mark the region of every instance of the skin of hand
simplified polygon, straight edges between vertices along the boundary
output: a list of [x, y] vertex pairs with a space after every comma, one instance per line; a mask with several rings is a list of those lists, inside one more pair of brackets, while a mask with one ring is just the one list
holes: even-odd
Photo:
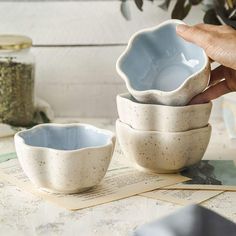
[[183, 25], [181, 24], [176, 27], [177, 34], [187, 41], [188, 41], [197, 45], [204, 49], [209, 58], [213, 61], [217, 62], [221, 65], [213, 70], [211, 72], [209, 87], [204, 91], [200, 94], [194, 97], [190, 102], [190, 104], [195, 104], [206, 103], [227, 93], [231, 92], [236, 91], [236, 30], [228, 26], [219, 26], [204, 24], [198, 24], [194, 26]]

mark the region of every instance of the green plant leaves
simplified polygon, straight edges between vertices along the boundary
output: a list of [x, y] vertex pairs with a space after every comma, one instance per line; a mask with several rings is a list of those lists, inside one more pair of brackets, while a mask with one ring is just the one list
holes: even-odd
[[134, 0], [137, 7], [141, 12], [142, 10], [143, 4], [143, 0]]
[[130, 20], [131, 19], [131, 15], [130, 10], [128, 4], [129, 3], [125, 0], [122, 0], [120, 7], [120, 10], [123, 16], [126, 20]]
[[[206, 0], [208, 1], [202, 0], [177, 0], [172, 11], [171, 18], [174, 19], [178, 19], [183, 20], [188, 14], [193, 6], [201, 4], [205, 13], [203, 21], [209, 24], [219, 25], [223, 22], [226, 24], [236, 28], [236, 0]], [[130, 1], [126, 0], [121, 0], [120, 10], [123, 16], [127, 20], [131, 20], [131, 15], [130, 10], [128, 5]], [[163, 0], [161, 4], [157, 6], [166, 11], [168, 10], [171, 2], [171, 0]], [[140, 11], [143, 11], [143, 5], [146, 0], [134, 0], [135, 4]], [[147, 0], [153, 3], [155, 0]], [[228, 8], [224, 5], [227, 4]]]
[[218, 7], [216, 7], [215, 11], [217, 15], [221, 20], [222, 21], [226, 24], [234, 28], [235, 30], [236, 28], [236, 20], [233, 20], [235, 19], [230, 17], [232, 17], [231, 14], [233, 14], [233, 10], [232, 12], [227, 10], [224, 7], [223, 9]]
[[235, 9], [230, 13], [229, 18], [229, 19], [234, 20], [236, 20], [236, 9]]
[[216, 13], [214, 9], [211, 9], [207, 10], [205, 14], [203, 19], [204, 23], [216, 25], [221, 25], [221, 24], [218, 18], [217, 17]]
[[203, 0], [189, 0], [190, 4], [192, 5], [196, 5], [200, 4]]
[[230, 9], [234, 8], [234, 1], [232, 0], [226, 0], [226, 3]]
[[179, 19], [181, 20], [185, 18], [188, 14], [190, 10], [192, 5], [188, 2], [190, 1], [182, 0], [177, 0], [177, 1], [172, 12], [171, 17], [173, 19]]
[[163, 3], [158, 6], [160, 8], [166, 11], [168, 10], [171, 0], [165, 0]]

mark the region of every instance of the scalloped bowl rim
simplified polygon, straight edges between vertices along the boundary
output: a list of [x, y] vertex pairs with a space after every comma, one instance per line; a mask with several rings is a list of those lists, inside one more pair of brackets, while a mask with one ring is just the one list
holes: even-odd
[[191, 134], [189, 135], [191, 135], [195, 133], [198, 133], [204, 130], [211, 130], [212, 128], [211, 124], [209, 122], [206, 126], [199, 128], [193, 129], [185, 131], [172, 132], [160, 131], [154, 131], [138, 130], [131, 127], [130, 125], [123, 122], [119, 119], [117, 119], [116, 122], [117, 124], [122, 126], [125, 127], [128, 132], [132, 132], [133, 133], [145, 135], [146, 134], [164, 134], [176, 136], [177, 135], [183, 135], [183, 136]]
[[[101, 149], [107, 147], [111, 145], [113, 146], [114, 145], [113, 141], [115, 138], [116, 137], [114, 133], [108, 130], [99, 128], [95, 126], [89, 124], [83, 123], [77, 123], [63, 124], [51, 123], [47, 123], [45, 124], [40, 124], [33, 127], [29, 129], [17, 132], [14, 137], [14, 138], [19, 140], [22, 144], [28, 148], [36, 150], [40, 150], [38, 149], [44, 150], [67, 153], [79, 152], [80, 151], [95, 149]], [[105, 134], [109, 135], [110, 137], [107, 138], [107, 143], [103, 145], [93, 146], [81, 148], [70, 150], [66, 150], [53, 148], [47, 147], [42, 147], [38, 146], [30, 145], [26, 143], [24, 138], [20, 136], [20, 134], [30, 132], [33, 130], [35, 130], [41, 127], [48, 127], [46, 126], [57, 127], [80, 127], [80, 126], [89, 128], [102, 133]]]
[[122, 99], [126, 100], [127, 103], [132, 103], [138, 106], [142, 107], [147, 106], [159, 108], [160, 107], [166, 107], [167, 109], [180, 110], [180, 109], [187, 110], [194, 107], [194, 108], [201, 107], [205, 107], [209, 106], [212, 107], [212, 101], [206, 102], [208, 103], [197, 104], [193, 104], [182, 106], [171, 106], [159, 104], [146, 103], [142, 103], [138, 101], [134, 101], [129, 98], [125, 97], [128, 95], [132, 96], [131, 94], [127, 93], [121, 93], [123, 94], [119, 94], [115, 97], [118, 99]]
[[158, 93], [169, 95], [169, 94], [173, 94], [177, 92], [183, 88], [188, 82], [198, 74], [200, 74], [207, 67], [209, 63], [209, 59], [204, 50], [202, 48], [205, 62], [201, 69], [187, 77], [183, 83], [180, 86], [173, 90], [169, 91], [164, 91], [156, 89], [140, 90], [133, 89], [128, 78], [124, 72], [120, 69], [120, 65], [122, 61], [124, 56], [129, 53], [132, 48], [133, 41], [134, 41], [136, 37], [140, 37], [138, 36], [149, 32], [153, 32], [166, 25], [173, 24], [173, 23], [182, 24], [186, 24], [186, 23], [180, 20], [172, 19], [171, 20], [167, 20], [155, 26], [143, 29], [140, 30], [133, 34], [129, 40], [126, 48], [117, 60], [116, 65], [116, 69], [118, 73], [125, 82], [127, 87], [129, 91], [132, 91], [132, 93], [142, 95], [147, 95], [155, 93], [160, 94]]

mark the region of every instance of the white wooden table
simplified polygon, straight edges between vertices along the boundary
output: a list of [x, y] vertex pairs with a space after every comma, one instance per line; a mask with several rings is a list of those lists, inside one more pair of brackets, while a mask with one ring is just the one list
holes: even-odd
[[[129, 235], [137, 226], [161, 217], [174, 211], [182, 206], [177, 205], [170, 203], [139, 196], [135, 196], [125, 199], [94, 207], [77, 211], [69, 211], [42, 200], [37, 197], [26, 192], [23, 192], [10, 184], [0, 180], [0, 235], [31, 235], [84, 235], [88, 236], [93, 235], [99, 235], [103, 236], [110, 235]], [[236, 160], [236, 145], [230, 141], [225, 130], [222, 120], [211, 120], [213, 128], [212, 137], [207, 151], [204, 158], [207, 159], [232, 159]], [[236, 222], [236, 192], [226, 192], [202, 204], [203, 205]], [[79, 119], [79, 121], [94, 124], [100, 127], [114, 130], [114, 122], [110, 120]], [[14, 151], [13, 138], [0, 139], [0, 153], [10, 152]], [[121, 152], [116, 152], [117, 155]]]

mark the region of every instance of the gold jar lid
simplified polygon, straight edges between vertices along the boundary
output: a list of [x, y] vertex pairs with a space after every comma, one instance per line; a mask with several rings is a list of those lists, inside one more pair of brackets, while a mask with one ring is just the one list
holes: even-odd
[[32, 39], [26, 36], [20, 35], [0, 35], [0, 50], [17, 50], [29, 48], [32, 46]]

